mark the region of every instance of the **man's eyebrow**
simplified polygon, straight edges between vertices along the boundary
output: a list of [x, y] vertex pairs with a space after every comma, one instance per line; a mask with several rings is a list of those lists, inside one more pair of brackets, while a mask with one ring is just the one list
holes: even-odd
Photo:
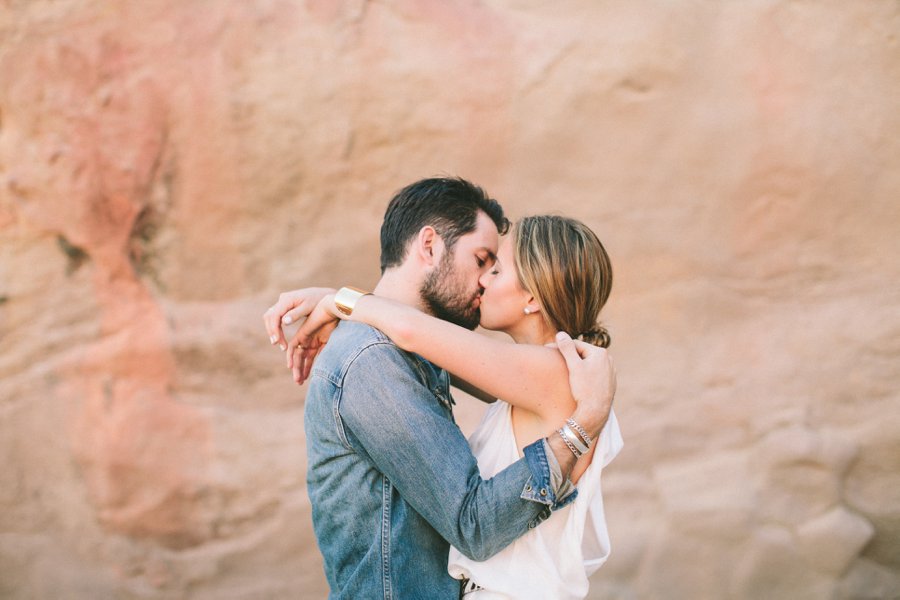
[[482, 247], [477, 250], [486, 252], [488, 256], [491, 261], [496, 262], [497, 260], [497, 256], [493, 251], [486, 247]]

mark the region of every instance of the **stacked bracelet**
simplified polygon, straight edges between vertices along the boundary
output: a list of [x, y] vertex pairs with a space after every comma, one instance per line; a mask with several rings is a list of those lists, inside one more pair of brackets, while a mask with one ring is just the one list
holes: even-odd
[[577, 459], [589, 451], [593, 441], [589, 434], [576, 422], [572, 419], [568, 419], [565, 425], [559, 429], [557, 431], [564, 442]]
[[569, 439], [578, 450], [583, 454], [588, 452], [590, 448], [568, 425], [564, 425], [562, 429], [566, 435], [567, 439]]
[[577, 422], [570, 418], [566, 422], [571, 428], [578, 432], [578, 433], [583, 439], [586, 445], [589, 446], [593, 443], [593, 439], [591, 437]]
[[583, 454], [573, 443], [567, 436], [563, 428], [557, 429], [557, 432], [563, 441], [576, 458], [580, 458]]

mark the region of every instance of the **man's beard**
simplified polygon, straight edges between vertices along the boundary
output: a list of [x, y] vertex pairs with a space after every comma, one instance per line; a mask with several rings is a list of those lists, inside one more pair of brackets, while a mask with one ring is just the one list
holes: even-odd
[[452, 260], [452, 252], [445, 252], [438, 267], [427, 275], [420, 289], [420, 296], [431, 313], [439, 318], [472, 330], [478, 326], [480, 319], [480, 309], [472, 304], [478, 294], [469, 294], [454, 276]]

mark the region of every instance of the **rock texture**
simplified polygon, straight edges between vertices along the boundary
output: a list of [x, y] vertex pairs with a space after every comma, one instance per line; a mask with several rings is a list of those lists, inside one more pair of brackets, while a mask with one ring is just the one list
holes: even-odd
[[[327, 593], [311, 528], [304, 478], [303, 391], [293, 386], [264, 337], [259, 316], [281, 290], [308, 284], [373, 284], [377, 276], [377, 231], [391, 192], [412, 180], [438, 173], [460, 174], [484, 185], [514, 215], [556, 211], [583, 219], [602, 236], [616, 264], [616, 286], [606, 315], [620, 376], [617, 407], [627, 446], [603, 479], [614, 554], [593, 579], [591, 598], [897, 598], [900, 588], [900, 6], [893, 0], [863, 2], [780, 0], [738, 2], [434, 0], [373, 2], [8, 0], [0, 4], [0, 558], [0, 598], [322, 598]], [[479, 405], [461, 399], [461, 421], [468, 430], [477, 422]]]

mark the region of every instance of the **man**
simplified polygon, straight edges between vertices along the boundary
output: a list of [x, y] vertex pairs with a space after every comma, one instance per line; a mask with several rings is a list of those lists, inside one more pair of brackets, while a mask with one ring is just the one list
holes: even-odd
[[[567, 477], [576, 459], [559, 434], [526, 446], [523, 458], [489, 480], [483, 480], [467, 442], [453, 420], [448, 374], [418, 356], [400, 350], [378, 330], [356, 322], [340, 322], [317, 360], [306, 397], [305, 420], [309, 466], [308, 487], [316, 536], [323, 556], [332, 598], [459, 598], [460, 584], [447, 573], [449, 543], [474, 560], [485, 560], [574, 499], [576, 492]], [[436, 178], [419, 181], [403, 189], [390, 201], [381, 230], [382, 276], [373, 293], [418, 307], [439, 317], [474, 330], [479, 321], [480, 278], [494, 263], [500, 233], [505, 233], [509, 225], [500, 206], [476, 186], [462, 179]], [[581, 362], [569, 340], [562, 348], [569, 364], [573, 393], [580, 403], [573, 417], [596, 438], [606, 421], [612, 394], [608, 364], [589, 356]], [[267, 324], [273, 343], [284, 343], [278, 321], [292, 307], [289, 294], [267, 312]]]

